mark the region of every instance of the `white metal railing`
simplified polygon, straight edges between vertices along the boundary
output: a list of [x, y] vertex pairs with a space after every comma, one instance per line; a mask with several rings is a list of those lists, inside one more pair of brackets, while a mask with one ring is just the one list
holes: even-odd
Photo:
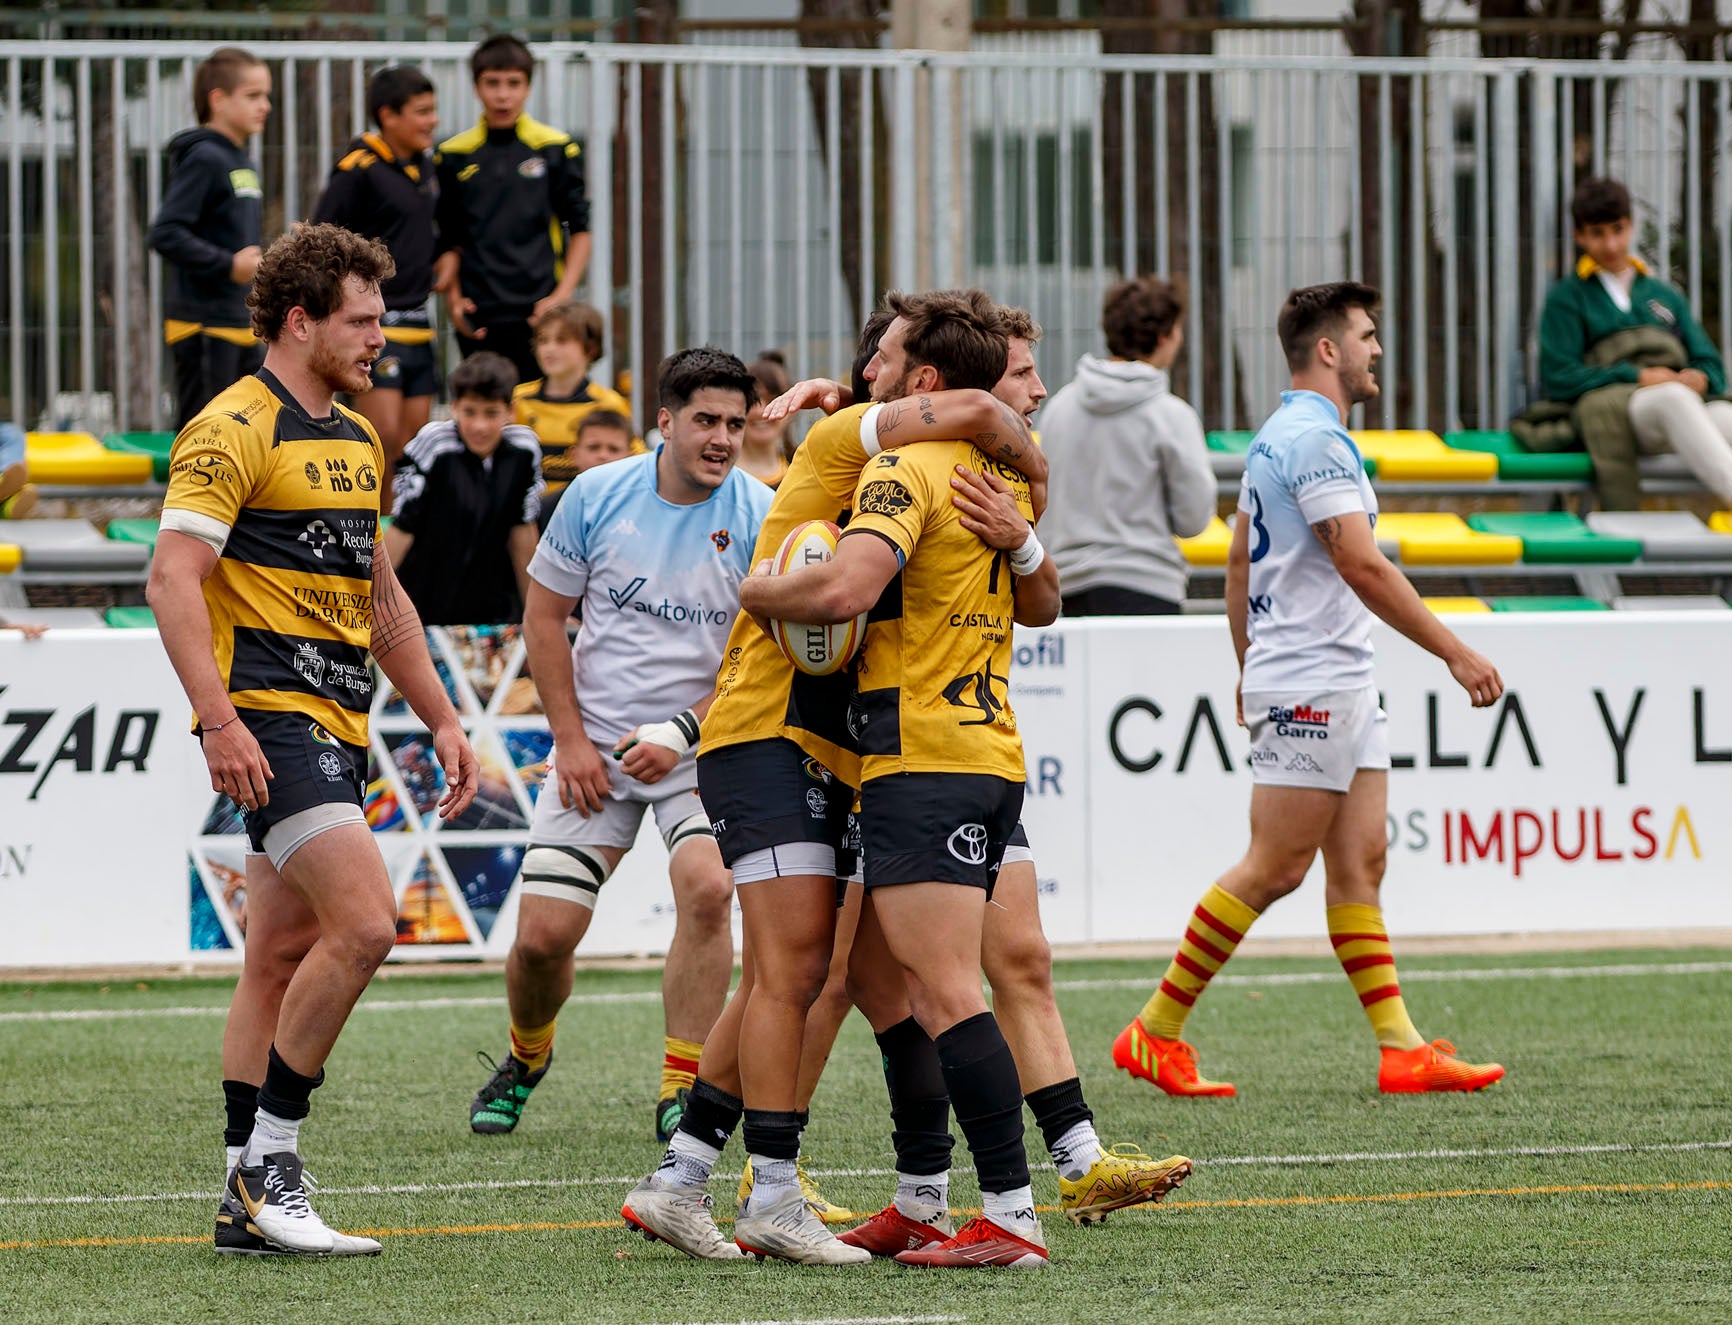
[[[712, 341], [747, 356], [778, 345], [797, 373], [845, 371], [862, 311], [887, 287], [974, 282], [1031, 309], [1048, 330], [1039, 357], [1050, 386], [1068, 379], [1077, 355], [1099, 347], [1099, 298], [1120, 274], [1150, 269], [1184, 277], [1191, 292], [1187, 350], [1175, 381], [1215, 427], [1253, 427], [1284, 378], [1272, 326], [1285, 290], [1311, 281], [1372, 276], [1384, 289], [1385, 394], [1368, 425], [1498, 427], [1525, 402], [1532, 366], [1532, 330], [1546, 286], [1574, 259], [1566, 199], [1582, 171], [1611, 172], [1631, 184], [1644, 251], [1685, 290], [1726, 351], [1732, 324], [1732, 196], [1725, 167], [1732, 115], [1724, 66], [1667, 61], [1573, 63], [1266, 57], [1154, 57], [995, 50], [959, 53], [543, 44], [529, 112], [573, 132], [585, 145], [595, 236], [587, 297], [612, 313], [611, 368], [634, 367], [639, 381], [676, 345]], [[190, 117], [190, 83], [203, 43], [0, 42], [4, 209], [0, 410], [28, 424], [99, 417], [106, 398], [120, 427], [163, 426], [160, 263], [142, 243], [163, 188], [163, 145]], [[446, 133], [473, 122], [466, 45], [296, 42], [252, 46], [273, 68], [276, 112], [261, 141], [268, 237], [308, 211], [347, 138], [363, 126], [365, 77], [387, 62], [420, 63], [436, 84]]]

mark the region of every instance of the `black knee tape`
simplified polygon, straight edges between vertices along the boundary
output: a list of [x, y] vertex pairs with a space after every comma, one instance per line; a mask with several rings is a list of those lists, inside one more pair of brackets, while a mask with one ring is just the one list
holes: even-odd
[[304, 1076], [291, 1068], [282, 1060], [273, 1044], [270, 1048], [265, 1082], [259, 1089], [257, 1103], [259, 1108], [286, 1120], [304, 1119], [310, 1111], [310, 1092], [324, 1082], [325, 1074], [322, 1067], [316, 1077]]
[[936, 1048], [957, 1117], [974, 1158], [982, 1191], [997, 1194], [1029, 1185], [1029, 1171], [1023, 1143], [1022, 1096], [1014, 1058], [991, 1012], [983, 1012], [950, 1028], [935, 1039]]
[[801, 1126], [798, 1112], [749, 1109], [744, 1111], [744, 1143], [749, 1154], [777, 1160], [794, 1160], [798, 1158]]

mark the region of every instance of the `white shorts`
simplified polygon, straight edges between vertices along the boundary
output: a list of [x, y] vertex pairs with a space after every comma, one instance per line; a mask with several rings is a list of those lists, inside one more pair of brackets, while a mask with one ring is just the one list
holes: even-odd
[[[698, 794], [695, 759], [684, 757], [662, 781], [647, 786], [624, 773], [609, 748], [597, 745], [610, 773], [611, 792], [601, 809], [586, 816], [561, 804], [554, 771], [558, 753], [556, 746], [550, 757], [548, 777], [536, 802], [530, 832], [530, 846], [609, 847], [628, 849], [635, 843], [645, 810], [653, 807], [657, 826], [671, 851], [695, 835], [714, 837]], [[679, 843], [673, 842], [674, 833], [695, 816], [701, 819], [703, 833], [681, 832]]]
[[1250, 764], [1254, 784], [1308, 788], [1347, 792], [1358, 769], [1388, 770], [1390, 763], [1386, 717], [1374, 687], [1319, 694], [1314, 692], [1246, 693], [1241, 698], [1251, 741]]

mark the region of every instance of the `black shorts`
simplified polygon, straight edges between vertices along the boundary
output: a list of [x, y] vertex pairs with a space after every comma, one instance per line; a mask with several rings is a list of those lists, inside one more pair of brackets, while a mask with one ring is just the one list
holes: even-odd
[[258, 742], [273, 775], [268, 785], [269, 799], [263, 807], [242, 813], [249, 844], [255, 852], [264, 852], [264, 838], [270, 829], [291, 816], [323, 804], [364, 804], [368, 755], [365, 747], [343, 743], [321, 725], [304, 714], [239, 709], [242, 721]]
[[1008, 842], [1020, 819], [1025, 784], [987, 775], [955, 773], [902, 773], [869, 779], [861, 791], [861, 822], [866, 888], [921, 882], [946, 882], [991, 889]]
[[372, 371], [373, 388], [398, 391], [406, 398], [432, 397], [438, 394], [440, 383], [434, 343], [410, 344], [388, 341], [379, 359], [375, 361]]
[[848, 826], [856, 792], [789, 739], [775, 738], [699, 752], [696, 760], [700, 797], [712, 823], [725, 865], [730, 866], [749, 853], [796, 843], [812, 843], [833, 846], [837, 855], [836, 874], [845, 879], [854, 869]]
[[240, 344], [201, 332], [175, 342], [169, 348], [173, 371], [176, 405], [175, 429], [182, 428], [202, 411], [216, 395], [259, 368], [263, 362], [264, 346], [258, 343]]

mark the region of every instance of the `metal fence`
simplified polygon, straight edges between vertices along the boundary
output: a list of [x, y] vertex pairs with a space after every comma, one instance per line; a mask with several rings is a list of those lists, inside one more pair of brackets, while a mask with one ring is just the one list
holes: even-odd
[[[610, 370], [646, 372], [676, 345], [710, 341], [748, 356], [778, 346], [797, 374], [845, 372], [860, 317], [885, 288], [974, 282], [1031, 309], [1048, 330], [1038, 358], [1050, 387], [1069, 379], [1078, 354], [1100, 350], [1100, 296], [1120, 275], [1150, 270], [1182, 277], [1190, 291], [1186, 350], [1174, 382], [1216, 428], [1255, 426], [1285, 378], [1272, 328], [1282, 296], [1293, 285], [1354, 276], [1383, 288], [1384, 396], [1363, 420], [1368, 426], [1499, 427], [1528, 399], [1533, 328], [1546, 286], [1574, 260], [1566, 198], [1581, 174], [1611, 172], [1632, 185], [1642, 252], [1684, 289], [1725, 353], [1732, 324], [1732, 192], [1724, 165], [1732, 123], [1724, 64], [1106, 56], [1068, 50], [939, 54], [573, 44], [541, 46], [529, 113], [572, 131], [585, 146], [595, 239], [586, 297], [611, 314]], [[163, 144], [189, 120], [191, 70], [209, 47], [184, 43], [0, 42], [0, 224], [0, 409], [29, 424], [148, 427], [165, 422], [161, 265], [142, 241], [163, 189]], [[415, 61], [435, 80], [447, 133], [474, 120], [463, 45], [295, 43], [252, 47], [273, 69], [276, 111], [261, 141], [268, 237], [308, 211], [348, 136], [362, 127], [365, 77], [386, 62]]]

